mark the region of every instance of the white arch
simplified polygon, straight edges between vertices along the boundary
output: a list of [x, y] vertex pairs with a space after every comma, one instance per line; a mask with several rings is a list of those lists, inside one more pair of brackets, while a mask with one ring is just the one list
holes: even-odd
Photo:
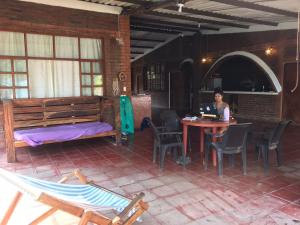
[[194, 60], [190, 58], [188, 58], [184, 59], [180, 64], [179, 66], [180, 70], [183, 64], [188, 62], [189, 63], [193, 64], [194, 62]]
[[227, 57], [236, 56], [243, 56], [250, 59], [255, 62], [258, 66], [260, 66], [263, 70], [268, 76], [273, 84], [277, 93], [280, 93], [282, 90], [282, 88], [276, 76], [269, 66], [261, 59], [257, 56], [251, 53], [243, 51], [236, 51], [234, 52], [228, 53], [219, 58], [210, 68], [204, 77], [206, 77], [214, 67], [216, 65], [225, 58]]

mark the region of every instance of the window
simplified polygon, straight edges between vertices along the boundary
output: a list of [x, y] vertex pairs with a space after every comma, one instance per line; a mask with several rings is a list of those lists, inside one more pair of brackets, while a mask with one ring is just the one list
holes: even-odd
[[164, 65], [160, 64], [154, 64], [144, 67], [143, 74], [144, 72], [144, 90], [153, 91], [164, 91], [165, 89], [165, 70]]
[[82, 95], [84, 96], [88, 96], [93, 95], [102, 96], [103, 94], [103, 78], [101, 64], [97, 62], [92, 62], [84, 61], [86, 62], [81, 62], [81, 71], [82, 77], [81, 75], [82, 91]]
[[4, 32], [0, 31], [0, 99], [13, 98], [26, 98], [33, 97], [37, 98], [50, 97], [57, 97], [103, 95], [103, 70], [102, 47], [102, 40], [98, 39], [60, 36], [10, 32]]
[[67, 37], [59, 36], [55, 36], [55, 48], [56, 58], [64, 58], [77, 59], [79, 58], [78, 43], [78, 38], [74, 37]]
[[0, 97], [1, 99], [22, 98], [28, 98], [28, 80], [27, 69], [26, 60], [22, 59], [0, 59]]
[[0, 32], [0, 55], [3, 56], [25, 56], [25, 46], [24, 35], [23, 33], [11, 32]]
[[101, 40], [94, 39], [80, 38], [80, 55], [82, 60], [81, 65], [81, 76], [82, 96], [88, 96], [92, 95], [97, 96], [103, 96], [103, 68], [101, 63], [99, 63], [99, 60], [102, 60], [101, 44]]
[[53, 37], [49, 35], [30, 34], [26, 34], [27, 42], [27, 46], [28, 56], [31, 57], [53, 57]]

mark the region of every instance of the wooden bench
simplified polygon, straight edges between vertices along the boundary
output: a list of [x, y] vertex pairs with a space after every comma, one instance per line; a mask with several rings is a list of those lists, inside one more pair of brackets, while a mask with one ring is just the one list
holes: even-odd
[[[111, 131], [101, 133], [89, 136], [82, 136], [77, 139], [83, 139], [108, 136], [115, 136], [117, 144], [120, 139], [120, 134], [119, 130], [120, 126], [119, 111], [119, 107], [117, 99], [104, 97], [93, 97], [74, 97], [33, 99], [11, 100], [4, 100], [3, 103], [4, 125], [5, 145], [7, 156], [7, 162], [16, 162], [16, 153], [15, 148], [20, 147], [29, 146], [26, 142], [14, 140], [14, 130], [38, 127], [43, 127], [59, 125], [98, 121], [106, 122], [112, 125], [114, 129]], [[57, 141], [48, 141], [43, 144], [53, 143]]]

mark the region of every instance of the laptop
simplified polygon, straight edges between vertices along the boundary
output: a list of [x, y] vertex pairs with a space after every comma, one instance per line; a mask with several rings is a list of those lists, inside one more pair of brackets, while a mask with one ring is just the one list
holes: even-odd
[[199, 111], [202, 116], [202, 117], [219, 118], [219, 115], [217, 109], [214, 105], [213, 103], [203, 103], [201, 104], [200, 105], [200, 109]]

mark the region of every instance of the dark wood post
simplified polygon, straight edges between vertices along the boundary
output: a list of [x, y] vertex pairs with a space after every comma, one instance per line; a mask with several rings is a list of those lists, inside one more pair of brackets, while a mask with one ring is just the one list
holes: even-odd
[[7, 162], [11, 163], [12, 162], [16, 162], [16, 155], [14, 143], [14, 125], [13, 112], [13, 108], [12, 101], [10, 100], [3, 100], [3, 105], [4, 125], [4, 129], [5, 141], [5, 145], [7, 156]]
[[115, 130], [117, 131], [116, 138], [116, 143], [118, 146], [121, 142], [121, 131], [120, 114], [120, 102], [119, 97], [115, 97], [113, 98], [114, 118], [114, 122]]

